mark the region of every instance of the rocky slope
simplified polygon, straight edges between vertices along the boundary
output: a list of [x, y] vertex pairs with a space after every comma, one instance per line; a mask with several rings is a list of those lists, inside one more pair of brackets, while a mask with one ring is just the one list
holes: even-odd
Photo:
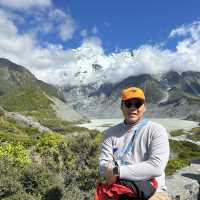
[[123, 88], [130, 86], [135, 86], [140, 87], [144, 89], [146, 95], [147, 105], [147, 110], [146, 115], [149, 117], [171, 117], [186, 118], [187, 116], [195, 113], [198, 114], [200, 110], [200, 73], [188, 71], [183, 73], [171, 72], [166, 73], [158, 77], [147, 74], [129, 77], [117, 83], [102, 84], [96, 83], [91, 84], [87, 85], [77, 86], [66, 86], [62, 88], [64, 98], [68, 104], [69, 104], [76, 110], [91, 117], [98, 118], [117, 118], [121, 117], [120, 104], [120, 93]]

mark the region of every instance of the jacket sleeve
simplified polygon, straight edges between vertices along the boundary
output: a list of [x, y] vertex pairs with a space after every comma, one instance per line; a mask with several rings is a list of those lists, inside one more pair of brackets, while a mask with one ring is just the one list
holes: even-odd
[[120, 178], [124, 179], [133, 180], [144, 180], [160, 176], [163, 174], [169, 158], [169, 143], [167, 131], [166, 132], [165, 128], [159, 125], [160, 126], [156, 126], [152, 133], [152, 136], [149, 148], [149, 153], [148, 160], [138, 163], [127, 165], [123, 165], [119, 166], [120, 172]]
[[106, 168], [109, 167], [114, 167], [113, 156], [113, 152], [112, 137], [108, 135], [110, 134], [105, 133], [105, 136], [101, 145], [101, 149], [99, 161], [99, 172], [101, 176], [105, 175]]

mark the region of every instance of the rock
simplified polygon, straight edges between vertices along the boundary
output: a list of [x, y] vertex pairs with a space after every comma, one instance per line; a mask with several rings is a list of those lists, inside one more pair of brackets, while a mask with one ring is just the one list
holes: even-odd
[[29, 116], [25, 116], [18, 113], [10, 112], [5, 112], [5, 115], [9, 118], [10, 118], [22, 126], [26, 127], [30, 127], [38, 129], [39, 133], [40, 131], [41, 133], [50, 131], [50, 129], [47, 129], [49, 128], [43, 126], [38, 122], [36, 120]]
[[199, 182], [200, 184], [200, 161], [199, 161], [195, 163], [191, 163], [191, 165], [187, 167], [184, 168], [175, 174], [171, 176], [166, 178], [166, 183], [168, 190], [169, 193], [173, 200], [198, 200], [200, 197], [200, 192], [199, 194], [200, 187]]

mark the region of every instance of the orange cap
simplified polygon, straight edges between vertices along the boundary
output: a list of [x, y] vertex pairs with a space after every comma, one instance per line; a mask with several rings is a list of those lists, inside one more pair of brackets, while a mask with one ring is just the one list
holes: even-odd
[[122, 100], [124, 101], [130, 99], [136, 98], [141, 99], [144, 101], [145, 101], [145, 98], [143, 90], [139, 88], [134, 87], [130, 87], [128, 88], [123, 90], [121, 96]]

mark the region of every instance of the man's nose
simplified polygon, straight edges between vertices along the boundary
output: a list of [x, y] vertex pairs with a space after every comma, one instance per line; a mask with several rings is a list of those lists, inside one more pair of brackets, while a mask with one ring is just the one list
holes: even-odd
[[132, 106], [132, 108], [131, 106], [129, 110], [132, 112], [132, 111], [136, 111], [137, 113], [137, 108], [136, 108]]

